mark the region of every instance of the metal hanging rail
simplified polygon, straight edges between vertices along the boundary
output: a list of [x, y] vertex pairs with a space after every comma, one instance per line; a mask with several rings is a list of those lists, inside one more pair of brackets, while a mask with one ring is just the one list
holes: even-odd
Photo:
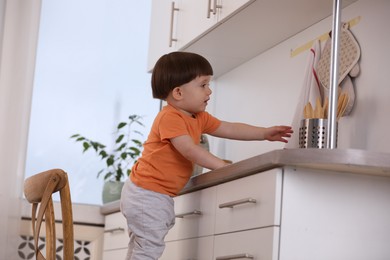
[[339, 41], [341, 9], [341, 4], [342, 0], [334, 0], [333, 5], [333, 18], [332, 41], [331, 55], [330, 68], [330, 80], [329, 97], [329, 101], [327, 135], [327, 141], [326, 148], [331, 149], [337, 148], [337, 116], [338, 90], [338, 83], [339, 77], [338, 73], [339, 69]]

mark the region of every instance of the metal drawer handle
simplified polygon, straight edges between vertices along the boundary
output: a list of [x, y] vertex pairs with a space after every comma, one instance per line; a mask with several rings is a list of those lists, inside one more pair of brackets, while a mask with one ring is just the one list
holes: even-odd
[[222, 9], [222, 5], [217, 5], [217, 0], [214, 0], [214, 4], [213, 13], [215, 16], [217, 12], [217, 8], [218, 8]]
[[104, 231], [104, 233], [109, 233], [124, 232], [125, 230], [126, 229], [119, 227], [110, 229]]
[[254, 256], [246, 253], [242, 253], [244, 254], [241, 254], [225, 256], [216, 257], [216, 260], [222, 260], [239, 259], [243, 258], [250, 259], [254, 259]]
[[170, 27], [169, 43], [169, 47], [172, 47], [172, 43], [177, 41], [177, 39], [173, 38], [173, 34], [174, 14], [175, 11], [180, 11], [178, 10], [180, 9], [175, 7], [175, 2], [172, 2], [171, 8]]
[[207, 16], [207, 18], [210, 18], [210, 15], [212, 11], [211, 4], [211, 0], [208, 0]]
[[175, 215], [176, 218], [183, 218], [187, 216], [196, 215], [202, 215], [202, 212], [198, 210], [193, 210], [193, 211], [180, 214]]
[[233, 208], [235, 206], [248, 203], [252, 203], [254, 204], [256, 203], [256, 199], [250, 198], [244, 198], [246, 199], [242, 199], [230, 202], [224, 203], [219, 205], [219, 208]]
[[211, 0], [208, 0], [207, 18], [210, 18], [211, 13], [213, 13], [213, 15], [216, 15], [217, 11], [217, 8], [222, 8], [222, 5], [218, 5], [217, 2], [217, 0], [214, 0], [213, 7], [212, 9], [211, 6]]

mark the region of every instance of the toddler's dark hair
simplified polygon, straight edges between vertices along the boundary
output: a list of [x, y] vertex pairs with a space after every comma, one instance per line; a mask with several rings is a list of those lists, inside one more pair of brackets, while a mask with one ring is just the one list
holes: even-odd
[[191, 81], [199, 76], [210, 76], [214, 74], [210, 63], [202, 56], [194, 53], [186, 52], [172, 52], [162, 56], [156, 63], [152, 73], [151, 82], [153, 97], [164, 100], [168, 97], [169, 93], [175, 88]]

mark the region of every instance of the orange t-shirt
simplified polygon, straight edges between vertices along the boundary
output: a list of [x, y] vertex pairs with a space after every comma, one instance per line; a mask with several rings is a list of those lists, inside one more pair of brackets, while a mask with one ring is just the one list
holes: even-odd
[[219, 127], [221, 122], [216, 118], [205, 112], [198, 113], [194, 118], [183, 113], [168, 104], [159, 113], [155, 119], [147, 140], [144, 144], [144, 149], [142, 155], [132, 169], [130, 177], [133, 183], [142, 188], [165, 194], [172, 196], [176, 196], [186, 184], [191, 176], [193, 167], [193, 163], [181, 155], [174, 147], [171, 143], [169, 139], [184, 135], [190, 135], [195, 143], [200, 144], [200, 137], [202, 133], [211, 133]]

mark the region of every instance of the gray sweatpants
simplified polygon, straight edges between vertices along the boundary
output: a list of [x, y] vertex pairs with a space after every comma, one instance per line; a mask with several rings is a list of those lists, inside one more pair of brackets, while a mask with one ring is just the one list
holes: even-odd
[[170, 196], [141, 188], [134, 184], [128, 179], [125, 183], [122, 190], [120, 206], [123, 214], [127, 220], [129, 238], [130, 238], [126, 260], [157, 260], [163, 253], [165, 246], [164, 239], [170, 228], [172, 228], [175, 222], [174, 201]]

